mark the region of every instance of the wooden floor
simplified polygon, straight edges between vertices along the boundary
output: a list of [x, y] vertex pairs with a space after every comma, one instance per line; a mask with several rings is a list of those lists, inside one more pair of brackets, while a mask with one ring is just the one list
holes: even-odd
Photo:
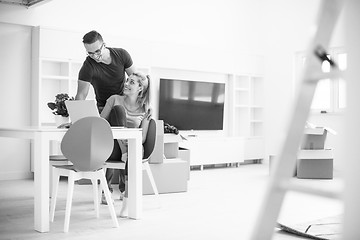
[[[269, 178], [268, 165], [264, 164], [249, 164], [238, 167], [217, 168], [201, 170], [192, 170], [188, 187], [188, 191], [183, 193], [161, 194], [161, 208], [157, 204], [156, 199], [152, 196], [143, 196], [143, 216], [142, 220], [119, 219], [120, 228], [113, 228], [111, 219], [107, 206], [101, 205], [100, 210], [100, 218], [96, 220], [93, 208], [92, 191], [91, 187], [87, 185], [75, 185], [75, 191], [69, 233], [63, 233], [66, 193], [66, 181], [61, 182], [56, 213], [54, 223], [50, 223], [50, 233], [38, 233], [33, 230], [33, 180], [0, 181], [0, 239], [72, 239], [76, 240], [101, 239], [167, 239], [175, 240], [202, 239], [239, 239], [244, 240], [249, 239], [254, 226], [255, 219]], [[288, 193], [279, 219], [284, 223], [292, 224], [305, 222], [342, 213], [343, 207], [341, 203], [336, 200], [332, 200], [295, 193]], [[287, 239], [299, 239], [275, 231], [274, 239], [278, 240]], [[122, 202], [118, 200], [119, 194], [116, 190], [113, 194], [115, 201], [115, 206], [118, 216]], [[335, 180], [309, 180], [318, 182], [324, 181], [328, 184]], [[257, 230], [261, 231], [261, 226], [257, 226]]]

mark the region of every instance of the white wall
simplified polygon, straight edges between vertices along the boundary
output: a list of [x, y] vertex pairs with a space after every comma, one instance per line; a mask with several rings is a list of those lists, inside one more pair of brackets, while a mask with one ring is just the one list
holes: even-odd
[[[0, 126], [19, 126], [30, 125], [30, 78], [31, 70], [30, 66], [31, 46], [31, 29], [25, 26], [9, 24], [0, 24], [0, 110], [1, 114], [0, 121]], [[1, 148], [0, 155], [0, 180], [5, 179], [12, 179], [28, 177], [30, 176], [30, 147], [29, 141], [25, 140], [7, 139], [0, 139], [0, 144]]]
[[48, 3], [34, 8], [27, 9], [16, 6], [0, 5], [0, 22], [8, 22], [35, 26], [40, 25], [67, 29], [87, 31], [95, 29], [103, 33], [119, 35], [137, 36], [141, 39], [206, 47], [213, 49], [234, 49], [234, 46], [242, 52], [254, 53], [251, 49], [258, 49], [260, 38], [257, 37], [261, 31], [259, 22], [258, 5], [263, 0], [244, 0], [240, 1], [232, 0], [212, 1], [200, 0], [194, 1], [190, 0], [178, 1], [155, 0], [151, 1], [143, 0], [124, 1], [110, 0], [53, 0]]

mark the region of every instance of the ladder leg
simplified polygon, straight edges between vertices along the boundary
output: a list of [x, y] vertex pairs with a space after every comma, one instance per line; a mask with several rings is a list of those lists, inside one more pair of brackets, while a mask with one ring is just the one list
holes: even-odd
[[260, 209], [259, 214], [252, 232], [251, 240], [260, 240], [271, 239], [273, 234], [277, 219], [287, 190], [284, 188], [284, 184], [292, 177], [294, 166], [295, 168], [297, 153], [303, 133], [305, 124], [309, 113], [314, 93], [319, 79], [314, 76], [321, 76], [321, 62], [313, 52], [319, 47], [327, 48], [331, 38], [331, 35], [337, 21], [342, 5], [342, 0], [323, 0], [321, 5], [316, 34], [307, 52], [307, 61], [304, 72], [303, 80], [295, 102], [294, 111], [290, 119], [290, 123], [287, 130], [287, 135], [285, 140], [278, 160], [275, 164], [273, 173], [265, 194], [264, 200]]
[[[293, 175], [294, 168], [296, 163], [296, 159], [297, 151], [303, 131], [304, 126], [307, 119], [307, 110], [306, 106], [310, 106], [312, 98], [312, 96], [307, 96], [314, 93], [317, 84], [311, 84], [302, 87], [297, 104], [296, 106], [304, 109], [301, 111], [295, 111], [290, 125], [288, 130], [288, 134], [284, 142], [283, 149], [279, 159], [275, 163], [273, 173], [268, 186], [259, 214], [256, 224], [255, 231], [252, 239], [255, 240], [271, 239], [279, 212], [280, 212], [281, 206], [285, 196], [286, 190], [280, 185], [290, 179]], [[259, 226], [261, 227], [261, 231], [259, 231]]]
[[359, 137], [360, 131], [358, 126], [357, 126], [360, 120], [360, 109], [359, 105], [360, 101], [359, 96], [360, 83], [359, 79], [360, 73], [359, 65], [360, 59], [360, 49], [359, 45], [360, 37], [360, 31], [359, 27], [360, 19], [359, 13], [360, 9], [360, 1], [356, 0], [348, 0], [346, 3], [346, 13], [345, 17], [346, 27], [346, 46], [348, 50], [348, 62], [346, 71], [347, 95], [347, 108], [345, 114], [345, 125], [346, 127], [344, 136], [346, 151], [344, 166], [344, 178], [346, 182], [344, 192], [344, 223], [342, 239], [357, 239], [360, 235], [359, 221], [358, 221], [360, 214], [360, 189], [357, 183], [360, 183], [360, 163], [359, 158], [360, 154], [359, 141]]

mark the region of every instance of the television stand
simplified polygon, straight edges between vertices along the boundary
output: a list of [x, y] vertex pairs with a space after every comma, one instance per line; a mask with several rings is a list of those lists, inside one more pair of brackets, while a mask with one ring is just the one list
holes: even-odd
[[205, 165], [228, 164], [235, 164], [238, 166], [248, 160], [253, 160], [257, 162], [261, 161], [264, 157], [264, 152], [260, 149], [264, 149], [264, 142], [263, 138], [257, 137], [234, 137], [212, 136], [203, 136], [205, 137], [197, 136], [195, 137], [185, 136], [186, 140], [180, 142], [180, 147], [186, 149], [190, 149], [190, 166], [192, 167], [199, 166], [202, 171]]

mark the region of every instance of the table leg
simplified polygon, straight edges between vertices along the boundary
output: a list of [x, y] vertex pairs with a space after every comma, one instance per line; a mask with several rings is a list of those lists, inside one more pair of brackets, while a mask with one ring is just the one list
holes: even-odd
[[34, 227], [36, 231], [43, 232], [49, 232], [49, 159], [49, 141], [43, 133], [35, 133], [34, 146]]
[[128, 185], [128, 213], [129, 218], [136, 219], [140, 219], [142, 211], [142, 152], [141, 135], [139, 134], [140, 137], [133, 139], [128, 140]]

